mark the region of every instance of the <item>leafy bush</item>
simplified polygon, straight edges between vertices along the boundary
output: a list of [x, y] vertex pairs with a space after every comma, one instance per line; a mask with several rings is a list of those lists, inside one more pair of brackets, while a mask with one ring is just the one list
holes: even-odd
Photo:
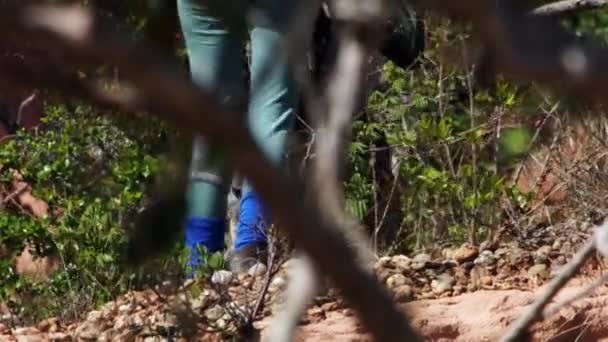
[[[521, 194], [509, 184], [506, 169], [529, 149], [529, 135], [517, 125], [501, 129], [502, 139], [497, 139], [497, 118], [505, 118], [524, 107], [522, 102], [531, 95], [503, 81], [499, 81], [493, 90], [483, 90], [474, 83], [473, 70], [456, 69], [443, 64], [440, 58], [439, 46], [459, 45], [468, 38], [452, 30], [447, 39], [438, 28], [429, 38], [432, 43], [421, 59], [419, 69], [405, 71], [388, 62], [382, 68], [384, 86], [369, 97], [365, 116], [354, 124], [354, 142], [350, 149], [351, 174], [347, 186], [349, 208], [354, 214], [368, 223], [380, 249], [384, 247], [391, 251], [407, 251], [426, 247], [438, 242], [461, 242], [465, 240], [476, 242], [486, 239], [502, 220], [501, 202], [518, 198], [523, 206], [530, 194]], [[377, 165], [370, 165], [370, 160], [378, 159], [380, 153], [390, 154], [389, 176], [393, 184], [382, 186]]]
[[[0, 300], [29, 310], [32, 318], [42, 315], [63, 313], [66, 307], [100, 304], [132, 287], [167, 278], [180, 272], [183, 258], [179, 247], [171, 255], [156, 261], [146, 269], [134, 273], [121, 266], [120, 259], [127, 242], [125, 231], [135, 215], [146, 203], [146, 191], [159, 169], [167, 129], [163, 124], [147, 117], [135, 118], [117, 113], [113, 115], [99, 115], [90, 106], [80, 105], [71, 110], [65, 105], [49, 105], [42, 126], [35, 134], [19, 132], [15, 138], [0, 146], [1, 183], [6, 190], [10, 186], [12, 170], [18, 170], [32, 187], [35, 196], [49, 203], [52, 215], [42, 220], [24, 213], [17, 205], [8, 204], [0, 218], [0, 244], [13, 256], [3, 261], [0, 270]], [[10, 262], [22, 249], [26, 243], [37, 247], [37, 254], [57, 254], [63, 265], [47, 284], [16, 276]], [[49, 312], [39, 311], [40, 307], [27, 302], [32, 298], [47, 302], [42, 306]]]

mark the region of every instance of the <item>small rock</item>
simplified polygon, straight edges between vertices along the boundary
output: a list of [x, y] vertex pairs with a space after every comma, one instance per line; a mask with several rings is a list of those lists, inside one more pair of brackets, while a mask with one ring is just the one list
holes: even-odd
[[284, 278], [280, 276], [276, 276], [271, 282], [269, 286], [269, 291], [270, 293], [274, 293], [281, 290], [285, 288], [287, 284], [287, 282]]
[[376, 264], [377, 268], [386, 267], [392, 267], [392, 260], [393, 258], [389, 256], [382, 256], [384, 257], [380, 257]]
[[492, 249], [493, 245], [492, 241], [488, 240], [485, 240], [480, 244], [479, 249], [481, 251], [488, 250]]
[[326, 318], [325, 311], [321, 308], [317, 306], [314, 306], [307, 310], [307, 314], [315, 321], [318, 321], [323, 320]]
[[127, 303], [120, 306], [119, 305], [118, 311], [123, 314], [127, 314], [132, 312], [134, 308], [134, 305], [131, 303]]
[[49, 318], [42, 321], [38, 324], [38, 329], [43, 332], [48, 332], [50, 328], [58, 323], [58, 319], [56, 318]]
[[267, 267], [265, 264], [258, 262], [248, 270], [248, 274], [253, 277], [256, 277], [264, 275], [267, 271]]
[[405, 285], [407, 281], [407, 279], [403, 274], [397, 273], [398, 274], [394, 274], [387, 279], [386, 283], [389, 289], [395, 289], [398, 287]]
[[48, 340], [54, 342], [67, 342], [72, 340], [72, 338], [68, 335], [66, 333], [56, 332], [47, 335]]
[[39, 334], [40, 332], [37, 328], [27, 327], [19, 327], [21, 328], [16, 328], [14, 331], [14, 335], [30, 335]]
[[434, 293], [439, 294], [440, 294], [449, 290], [451, 290], [454, 284], [454, 279], [449, 274], [445, 273], [434, 279], [431, 283], [431, 287]]
[[224, 314], [224, 310], [221, 306], [217, 305], [215, 305], [205, 311], [205, 316], [209, 321], [214, 322], [221, 318]]
[[20, 336], [16, 336], [16, 341], [19, 342], [41, 342], [46, 341], [39, 335], [18, 335]]
[[412, 263], [412, 259], [404, 255], [397, 255], [392, 257], [392, 262], [398, 270], [403, 271], [409, 270], [411, 267]]
[[204, 306], [207, 300], [207, 297], [203, 294], [201, 294], [201, 295], [191, 301], [191, 305], [193, 310], [198, 310]]
[[394, 290], [394, 298], [399, 302], [405, 302], [409, 301], [413, 299], [413, 292], [411, 286], [407, 285], [403, 285], [398, 287]]
[[90, 321], [83, 324], [76, 329], [76, 334], [80, 339], [90, 341], [96, 341], [101, 333], [102, 331], [100, 325]]
[[520, 248], [512, 248], [507, 254], [508, 259], [509, 261], [512, 265], [516, 265], [520, 263], [526, 256], [526, 251]]
[[562, 245], [562, 240], [559, 238], [555, 240], [551, 247], [553, 250], [558, 251], [561, 249]]
[[214, 272], [211, 278], [211, 282], [218, 285], [223, 286], [227, 286], [233, 280], [234, 276], [235, 275], [231, 272], [226, 270], [219, 270]]
[[163, 317], [158, 323], [157, 325], [168, 330], [177, 326], [178, 324], [178, 320], [176, 315], [171, 313], [166, 313]]
[[238, 276], [237, 277], [238, 283], [242, 283], [246, 281], [246, 280], [252, 276], [247, 273], [240, 273], [236, 275]]
[[494, 254], [497, 258], [501, 258], [509, 254], [509, 249], [507, 248], [499, 248], [495, 250]]
[[454, 248], [446, 247], [448, 248], [443, 248], [441, 251], [441, 255], [445, 260], [453, 259], [455, 251], [455, 249]]
[[480, 279], [481, 284], [485, 286], [491, 286], [493, 283], [493, 278], [490, 276], [482, 276]]
[[325, 311], [326, 312], [334, 311], [340, 308], [340, 304], [339, 306], [338, 303], [331, 301], [333, 302], [328, 302], [321, 305], [321, 309]]
[[413, 260], [413, 262], [420, 263], [427, 263], [431, 261], [432, 259], [430, 255], [425, 253], [421, 253], [421, 254], [416, 255]]
[[91, 311], [87, 316], [87, 321], [90, 322], [94, 322], [100, 320], [102, 317], [102, 312], [100, 311]]
[[551, 252], [551, 246], [543, 246], [536, 250], [534, 254], [534, 258], [536, 263], [544, 263], [548, 261], [549, 256]]
[[413, 260], [412, 267], [415, 270], [420, 270], [424, 268], [431, 260], [431, 256], [428, 254], [423, 253], [416, 255]]
[[479, 253], [478, 249], [474, 246], [470, 245], [472, 244], [465, 243], [460, 247], [453, 252], [453, 259], [457, 261], [458, 263], [462, 263], [475, 260]]
[[131, 318], [128, 316], [122, 316], [122, 315], [115, 318], [113, 327], [114, 329], [119, 331], [124, 329], [129, 326], [132, 322]]
[[549, 278], [550, 274], [547, 265], [543, 264], [537, 264], [533, 266], [528, 270], [528, 275], [531, 277], [539, 277], [543, 279], [545, 279]]
[[223, 330], [225, 329], [227, 325], [226, 320], [225, 320], [221, 318], [217, 320], [214, 325], [218, 328], [218, 329]]
[[496, 258], [492, 252], [488, 250], [483, 250], [479, 255], [474, 261], [475, 266], [476, 265], [486, 266], [490, 266], [492, 265], [496, 262]]

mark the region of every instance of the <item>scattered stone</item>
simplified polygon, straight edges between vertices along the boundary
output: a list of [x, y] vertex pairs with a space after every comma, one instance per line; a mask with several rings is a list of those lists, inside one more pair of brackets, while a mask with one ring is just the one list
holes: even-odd
[[227, 324], [225, 319], [224, 319], [221, 318], [216, 321], [215, 322], [214, 324], [218, 329], [223, 330], [227, 327]]
[[393, 257], [392, 258], [392, 262], [398, 270], [402, 271], [406, 271], [410, 269], [412, 264], [412, 259], [404, 255], [397, 255]]
[[492, 241], [488, 240], [486, 240], [482, 242], [479, 247], [479, 251], [481, 251], [493, 249], [493, 247], [495, 247]]
[[493, 265], [496, 261], [496, 258], [492, 252], [488, 250], [485, 250], [481, 252], [477, 258], [475, 258], [474, 263], [476, 265], [485, 266], [489, 266]]
[[325, 303], [321, 305], [321, 309], [325, 311], [326, 312], [334, 311], [340, 308], [340, 306], [337, 302], [333, 301], [331, 302]]
[[123, 314], [128, 314], [132, 312], [134, 308], [134, 305], [131, 303], [127, 303], [120, 306], [119, 305], [118, 311]]
[[375, 266], [376, 269], [383, 268], [392, 268], [393, 266], [392, 262], [393, 258], [394, 257], [386, 256], [382, 256], [384, 257], [380, 257]]
[[478, 249], [474, 246], [470, 245], [472, 244], [465, 243], [460, 247], [453, 252], [453, 259], [460, 263], [460, 264], [469, 261], [473, 261], [477, 257], [479, 253]]
[[46, 341], [39, 335], [18, 335], [20, 336], [16, 336], [16, 341], [19, 342], [41, 342]]
[[38, 324], [38, 329], [42, 332], [48, 332], [53, 326], [58, 324], [58, 318], [49, 318], [42, 321]]
[[55, 332], [47, 335], [48, 340], [54, 342], [68, 342], [72, 340], [72, 339], [68, 334], [59, 332]]
[[91, 311], [87, 316], [87, 321], [90, 322], [94, 322], [100, 320], [102, 317], [102, 312], [100, 311]]
[[201, 294], [201, 295], [193, 299], [190, 303], [193, 310], [198, 310], [202, 308], [206, 303], [206, 299], [207, 297], [203, 294]]
[[307, 312], [311, 319], [311, 320], [315, 322], [318, 321], [325, 319], [326, 317], [325, 311], [321, 308], [317, 306], [313, 306], [315, 307], [311, 307]]
[[226, 286], [230, 284], [234, 277], [234, 275], [232, 272], [225, 270], [219, 270], [214, 272], [211, 278], [211, 282], [217, 285], [224, 286]]
[[490, 276], [484, 276], [480, 278], [480, 281], [483, 286], [491, 286], [493, 283], [493, 278]]
[[431, 261], [431, 256], [428, 254], [423, 253], [416, 255], [413, 260], [412, 267], [415, 270], [419, 270], [423, 268]]
[[449, 274], [445, 273], [439, 276], [431, 282], [431, 287], [434, 293], [439, 294], [443, 293], [449, 290], [451, 290], [454, 284], [454, 279]]
[[513, 265], [517, 265], [521, 262], [523, 261], [527, 254], [524, 250], [518, 247], [510, 250], [507, 254], [508, 259], [511, 264]]
[[205, 316], [209, 321], [214, 322], [221, 318], [225, 313], [223, 308], [219, 305], [214, 305], [214, 306], [210, 308], [205, 311]]
[[286, 288], [287, 282], [284, 278], [280, 276], [276, 276], [271, 282], [269, 286], [269, 291], [270, 293], [274, 293], [282, 290]]
[[395, 289], [398, 287], [405, 285], [407, 281], [407, 279], [403, 274], [397, 273], [398, 274], [394, 274], [387, 279], [386, 283], [389, 289]]
[[119, 316], [115, 319], [114, 324], [114, 329], [119, 331], [124, 329], [129, 326], [132, 322], [131, 318], [128, 316]]
[[253, 277], [258, 277], [263, 275], [266, 274], [267, 270], [267, 266], [265, 264], [261, 263], [258, 262], [248, 270], [248, 274]]
[[534, 259], [537, 264], [544, 263], [548, 261], [550, 253], [551, 253], [551, 246], [545, 246], [541, 247], [535, 251], [534, 255]]
[[40, 331], [36, 328], [26, 327], [20, 327], [15, 329], [14, 330], [14, 335], [25, 335], [38, 334], [39, 332]]
[[528, 269], [528, 275], [531, 277], [538, 277], [542, 279], [546, 279], [550, 277], [550, 273], [546, 264], [537, 264]]
[[446, 260], [453, 259], [455, 251], [455, 249], [454, 248], [446, 247], [448, 248], [443, 248], [441, 252], [441, 256]]
[[102, 333], [102, 329], [100, 325], [96, 323], [91, 321], [87, 321], [76, 329], [76, 333], [77, 337], [83, 340], [88, 341], [96, 341], [101, 333]]
[[166, 329], [164, 330], [169, 330], [178, 326], [178, 319], [176, 315], [171, 313], [166, 313], [157, 324], [160, 327]]

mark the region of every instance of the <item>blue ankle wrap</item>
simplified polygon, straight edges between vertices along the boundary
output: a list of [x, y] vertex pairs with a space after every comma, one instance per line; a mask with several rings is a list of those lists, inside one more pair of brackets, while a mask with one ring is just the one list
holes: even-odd
[[218, 218], [198, 217], [194, 216], [187, 219], [185, 233], [185, 246], [190, 252], [188, 266], [195, 268], [199, 266], [201, 262], [199, 252], [199, 247], [205, 247], [209, 253], [213, 253], [222, 250], [224, 247], [225, 220]]
[[255, 191], [250, 191], [243, 194], [240, 205], [239, 220], [236, 233], [235, 250], [238, 250], [246, 246], [253, 244], [265, 244], [267, 239], [266, 236], [266, 226], [269, 221], [269, 217], [267, 209], [262, 203], [260, 198]]

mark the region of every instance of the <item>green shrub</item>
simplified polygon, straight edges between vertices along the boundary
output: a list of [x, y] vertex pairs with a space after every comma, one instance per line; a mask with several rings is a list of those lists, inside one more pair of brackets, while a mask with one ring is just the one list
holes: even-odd
[[[11, 170], [18, 170], [32, 187], [34, 195], [48, 203], [53, 214], [45, 219], [38, 219], [23, 212], [18, 206], [8, 204], [0, 218], [0, 245], [6, 247], [13, 257], [21, 251], [27, 241], [35, 246], [41, 255], [50, 252], [59, 255], [63, 265], [48, 282], [36, 282], [16, 275], [9, 260], [4, 260], [0, 266], [0, 300], [32, 312], [24, 314], [34, 319], [44, 315], [64, 313], [63, 307], [88, 306], [102, 303], [130, 288], [168, 278], [181, 272], [183, 256], [179, 247], [172, 254], [153, 262], [145, 268], [134, 273], [122, 266], [121, 259], [127, 243], [126, 231], [135, 214], [146, 204], [146, 192], [158, 171], [166, 139], [167, 128], [159, 122], [146, 117], [136, 117], [115, 113], [111, 115], [100, 115], [91, 107], [82, 104], [70, 110], [66, 105], [49, 105], [42, 125], [35, 135], [20, 132], [11, 141], [0, 146], [1, 182], [7, 190], [11, 179]], [[33, 305], [27, 303], [47, 302], [45, 306]]]

